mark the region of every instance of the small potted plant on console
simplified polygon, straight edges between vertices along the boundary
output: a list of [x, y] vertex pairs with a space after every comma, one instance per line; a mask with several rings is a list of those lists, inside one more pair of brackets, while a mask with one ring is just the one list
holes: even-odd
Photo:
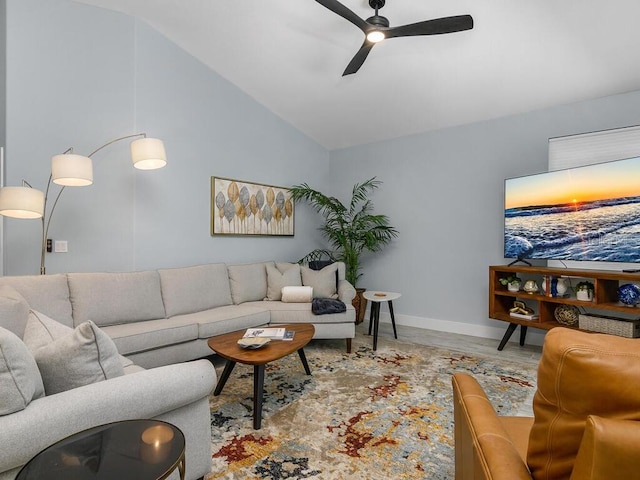
[[508, 290], [512, 292], [519, 292], [522, 282], [522, 280], [516, 275], [510, 275], [505, 278], [500, 278], [499, 281], [503, 286], [507, 286]]
[[576, 296], [577, 300], [584, 301], [592, 301], [594, 296], [594, 292], [595, 288], [593, 283], [589, 281], [581, 281], [575, 286]]

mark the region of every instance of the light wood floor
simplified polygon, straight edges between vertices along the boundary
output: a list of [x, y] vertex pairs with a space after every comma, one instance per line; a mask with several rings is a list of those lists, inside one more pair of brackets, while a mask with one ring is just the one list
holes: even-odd
[[[509, 342], [501, 352], [497, 350], [499, 340], [457, 334], [397, 325], [398, 339], [405, 341], [466, 352], [500, 357], [505, 359], [509, 359], [537, 366], [541, 353], [541, 346], [527, 345], [521, 346], [516, 342]], [[379, 328], [379, 337], [393, 338], [392, 324], [381, 322]], [[367, 335], [369, 322], [366, 318], [362, 323], [356, 326], [357, 335]]]

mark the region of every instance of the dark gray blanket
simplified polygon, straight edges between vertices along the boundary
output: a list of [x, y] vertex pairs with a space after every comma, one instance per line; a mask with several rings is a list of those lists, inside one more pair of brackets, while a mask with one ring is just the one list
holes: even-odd
[[318, 315], [338, 313], [342, 313], [346, 311], [346, 305], [341, 301], [337, 299], [325, 298], [314, 298], [312, 301], [312, 313]]

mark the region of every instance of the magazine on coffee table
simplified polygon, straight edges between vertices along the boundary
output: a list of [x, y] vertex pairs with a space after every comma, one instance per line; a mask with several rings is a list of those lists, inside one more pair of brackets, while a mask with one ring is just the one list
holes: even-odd
[[294, 336], [295, 331], [282, 328], [248, 328], [242, 338], [254, 338], [256, 337], [273, 339], [278, 340], [292, 340]]

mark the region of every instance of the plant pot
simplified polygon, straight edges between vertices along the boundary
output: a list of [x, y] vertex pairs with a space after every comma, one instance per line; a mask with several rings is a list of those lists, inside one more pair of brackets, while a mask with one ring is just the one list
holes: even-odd
[[363, 322], [366, 309], [367, 301], [363, 296], [363, 293], [367, 290], [364, 288], [356, 288], [356, 296], [353, 298], [352, 303], [356, 311], [356, 324], [359, 324]]
[[593, 292], [589, 290], [579, 290], [576, 292], [576, 296], [577, 300], [584, 301], [592, 301], [593, 299]]

